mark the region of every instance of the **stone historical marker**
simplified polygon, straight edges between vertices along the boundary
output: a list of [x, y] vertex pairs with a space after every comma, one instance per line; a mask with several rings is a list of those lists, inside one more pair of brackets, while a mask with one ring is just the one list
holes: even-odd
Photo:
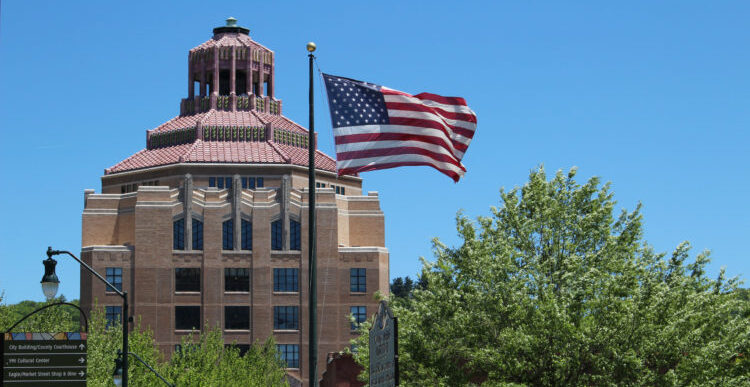
[[398, 370], [398, 327], [397, 318], [394, 317], [386, 301], [381, 301], [372, 327], [369, 333], [369, 362], [370, 366], [369, 377], [369, 383], [370, 387], [376, 387], [395, 386], [399, 385]]
[[86, 333], [70, 332], [60, 333], [6, 333], [1, 336], [2, 350], [0, 366], [2, 367], [2, 387], [8, 387], [16, 386], [61, 387], [86, 386], [87, 366], [87, 350]]

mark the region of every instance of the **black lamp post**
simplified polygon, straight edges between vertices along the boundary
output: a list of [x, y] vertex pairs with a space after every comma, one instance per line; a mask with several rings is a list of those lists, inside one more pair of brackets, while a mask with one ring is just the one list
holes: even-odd
[[[42, 261], [45, 267], [45, 273], [41, 282], [43, 291], [47, 299], [50, 300], [56, 296], [59, 284], [59, 280], [55, 272], [56, 260], [51, 257], [65, 253], [74, 259], [97, 278], [103, 282], [113, 291], [123, 299], [122, 318], [123, 342], [123, 347], [122, 352], [128, 353], [128, 303], [127, 292], [119, 290], [92, 268], [70, 252], [66, 251], [54, 250], [49, 246], [46, 253], [48, 258]], [[122, 386], [127, 387], [128, 383], [128, 376], [127, 372], [128, 366], [128, 357], [123, 355], [122, 360]]]

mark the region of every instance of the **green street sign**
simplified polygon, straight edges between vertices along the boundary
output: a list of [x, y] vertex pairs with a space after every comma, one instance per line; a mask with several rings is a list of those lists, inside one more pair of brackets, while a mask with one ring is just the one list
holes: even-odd
[[87, 350], [86, 333], [71, 332], [55, 333], [30, 333], [6, 333], [0, 337], [2, 344], [2, 354], [0, 360], [0, 367], [2, 367], [2, 386], [34, 386], [69, 387], [86, 386], [87, 366]]

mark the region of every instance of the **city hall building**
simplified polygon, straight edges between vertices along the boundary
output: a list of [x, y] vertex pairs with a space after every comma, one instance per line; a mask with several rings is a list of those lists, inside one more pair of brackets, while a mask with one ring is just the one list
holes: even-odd
[[[242, 348], [273, 336], [290, 375], [307, 384], [308, 366], [308, 155], [308, 130], [282, 115], [282, 102], [274, 96], [274, 52], [252, 40], [248, 31], [229, 18], [226, 26], [213, 29], [213, 38], [188, 51], [188, 96], [180, 101], [178, 116], [146, 133], [146, 147], [104, 171], [101, 181], [101, 193], [86, 189], [82, 219], [82, 259], [119, 288], [130, 293], [130, 314], [152, 331], [160, 349], [167, 355], [180, 348], [181, 339], [193, 330], [222, 329], [226, 344], [235, 343]], [[326, 353], [343, 350], [355, 334], [349, 315], [361, 322], [377, 310], [374, 292], [389, 293], [389, 254], [384, 245], [384, 219], [377, 192], [362, 192], [362, 179], [356, 176], [336, 176], [335, 160], [322, 152], [315, 151], [318, 283], [319, 373], [325, 370]], [[109, 321], [120, 319], [122, 299], [82, 269], [81, 276], [81, 304], [88, 312], [95, 304], [104, 307]]]

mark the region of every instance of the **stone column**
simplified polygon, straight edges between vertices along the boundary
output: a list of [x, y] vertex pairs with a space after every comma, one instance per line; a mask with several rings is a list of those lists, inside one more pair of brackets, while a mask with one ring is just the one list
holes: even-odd
[[[252, 63], [252, 54], [253, 52], [251, 47], [247, 47], [246, 58], [246, 88], [248, 96], [253, 94], [252, 83], [253, 76]], [[250, 102], [253, 103], [252, 99]]]
[[232, 195], [233, 195], [232, 205], [233, 227], [233, 240], [234, 238], [233, 249], [236, 251], [241, 250], [241, 199], [242, 189], [240, 176], [236, 173], [233, 177]]
[[200, 83], [200, 87], [199, 96], [201, 97], [205, 97], [206, 95], [206, 64], [205, 59], [201, 54], [201, 61], [199, 65], [200, 74], [199, 75]]
[[267, 92], [267, 95], [273, 98], [274, 96], [274, 59], [273, 54], [269, 54], [273, 56], [271, 56], [271, 61], [269, 74], [269, 84]]
[[192, 204], [193, 182], [192, 175], [188, 173], [184, 178], [183, 196], [184, 200], [183, 204], [184, 212], [184, 232], [185, 250], [192, 250]]
[[192, 101], [194, 97], [195, 93], [194, 92], [194, 77], [193, 79], [194, 73], [194, 69], [192, 57], [191, 53], [189, 53], [188, 56], [188, 99]]
[[213, 51], [214, 58], [213, 62], [214, 66], [213, 67], [213, 90], [211, 94], [211, 99], [210, 101], [212, 110], [217, 108], [217, 101], [219, 94], [220, 87], [219, 82], [219, 48], [214, 46]]
[[282, 223], [282, 250], [289, 250], [290, 246], [289, 229], [289, 212], [288, 214], [289, 204], [290, 176], [286, 173], [282, 178], [281, 182], [281, 186], [279, 193], [281, 196], [280, 204], [281, 208], [280, 208]]
[[230, 79], [230, 99], [231, 111], [236, 111], [236, 50], [237, 46], [232, 46], [231, 51], [231, 56]]

